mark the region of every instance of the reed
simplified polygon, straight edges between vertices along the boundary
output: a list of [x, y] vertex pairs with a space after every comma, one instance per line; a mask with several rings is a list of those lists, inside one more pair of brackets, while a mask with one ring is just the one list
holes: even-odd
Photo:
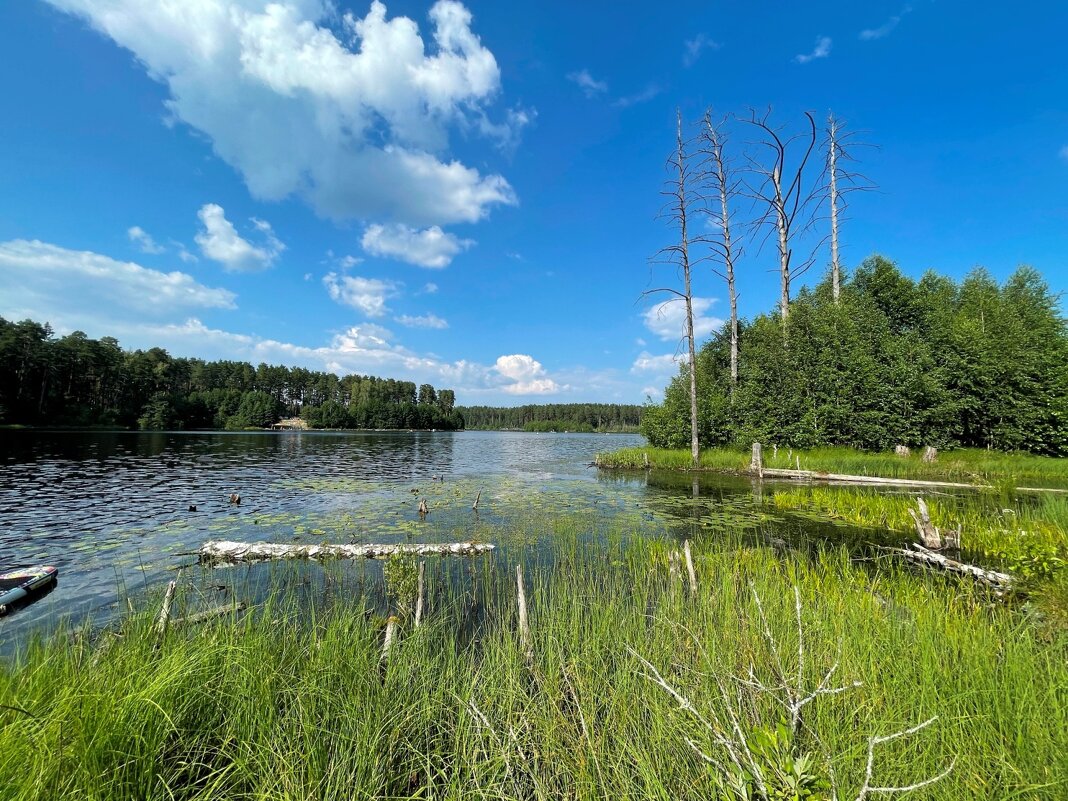
[[[1068, 641], [1038, 637], [1028, 618], [967, 584], [919, 575], [895, 563], [856, 565], [844, 548], [829, 547], [802, 554], [748, 546], [728, 532], [692, 541], [698, 592], [691, 593], [668, 571], [668, 555], [680, 545], [667, 531], [649, 532], [648, 523], [622, 519], [589, 538], [590, 517], [539, 515], [524, 523], [503, 552], [459, 567], [428, 564], [426, 612], [419, 629], [404, 621], [384, 671], [380, 666], [383, 626], [382, 588], [363, 574], [344, 591], [316, 598], [296, 591], [280, 571], [278, 592], [249, 615], [169, 630], [157, 649], [152, 604], [127, 619], [107, 650], [86, 632], [32, 644], [0, 672], [0, 797], [9, 799], [662, 798], [757, 798], [729, 793], [732, 777], [706, 763], [689, 744], [714, 754], [715, 738], [650, 678], [649, 665], [709, 720], [734, 714], [770, 774], [805, 754], [831, 753], [841, 798], [854, 798], [864, 780], [868, 740], [938, 717], [918, 735], [879, 747], [876, 782], [905, 784], [936, 775], [955, 759], [950, 775], [912, 797], [955, 799], [982, 797], [1062, 798], [1068, 788]], [[783, 732], [773, 669], [775, 655], [797, 654], [800, 631], [805, 639], [799, 683], [812, 684], [837, 663], [836, 683], [857, 686], [806, 705], [800, 730]], [[529, 663], [517, 629], [515, 563], [524, 563], [533, 655]], [[800, 768], [812, 788], [828, 778], [819, 757]], [[537, 536], [550, 530], [555, 546], [550, 555], [536, 547]]]

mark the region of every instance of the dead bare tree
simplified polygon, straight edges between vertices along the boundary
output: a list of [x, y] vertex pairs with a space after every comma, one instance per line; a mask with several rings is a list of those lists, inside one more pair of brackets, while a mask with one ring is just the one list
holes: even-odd
[[855, 161], [847, 147], [853, 137], [853, 132], [846, 131], [840, 120], [828, 113], [825, 147], [827, 155], [827, 188], [830, 210], [830, 236], [832, 292], [835, 303], [839, 302], [840, 297], [841, 275], [839, 237], [839, 216], [846, 210], [846, 194], [855, 191], [867, 191], [875, 188], [864, 175], [846, 168], [842, 164]]
[[730, 308], [730, 369], [732, 394], [738, 382], [739, 337], [737, 303], [738, 299], [735, 278], [735, 264], [741, 253], [741, 248], [732, 240], [730, 218], [730, 202], [739, 194], [740, 182], [735, 180], [724, 157], [725, 136], [723, 132], [723, 123], [715, 124], [710, 109], [705, 112], [700, 139], [700, 151], [704, 158], [701, 173], [701, 181], [708, 204], [703, 210], [708, 216], [713, 233], [701, 238], [712, 250], [712, 271], [727, 283]]
[[664, 247], [657, 255], [657, 260], [676, 265], [683, 283], [682, 291], [669, 286], [649, 289], [642, 293], [643, 297], [658, 293], [668, 293], [685, 304], [684, 338], [687, 342], [689, 361], [688, 369], [689, 383], [692, 463], [696, 467], [699, 461], [696, 372], [696, 353], [693, 317], [692, 266], [690, 255], [691, 240], [688, 226], [691, 206], [697, 201], [693, 191], [693, 178], [682, 127], [681, 112], [677, 109], [676, 146], [666, 165], [674, 173], [662, 194], [669, 199], [660, 215], [679, 231], [679, 243]]
[[[814, 261], [818, 244], [800, 264], [794, 260], [793, 248], [797, 240], [814, 226], [818, 198], [820, 194], [818, 185], [806, 181], [806, 168], [817, 143], [816, 125], [812, 113], [804, 112], [810, 128], [807, 133], [784, 138], [778, 130], [770, 124], [770, 109], [760, 117], [752, 110], [746, 122], [761, 131], [761, 138], [756, 144], [770, 152], [770, 162], [751, 155], [747, 156], [749, 177], [744, 182], [745, 192], [760, 209], [755, 221], [756, 227], [768, 229], [765, 237], [774, 231], [776, 235], [780, 277], [780, 314], [784, 327], [788, 318], [791, 282], [809, 269]], [[796, 151], [795, 143], [799, 143], [802, 155], [795, 162], [791, 158], [791, 150]]]

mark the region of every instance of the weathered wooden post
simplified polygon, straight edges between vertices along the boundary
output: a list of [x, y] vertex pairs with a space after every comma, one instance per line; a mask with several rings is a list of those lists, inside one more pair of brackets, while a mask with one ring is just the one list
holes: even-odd
[[908, 510], [914, 521], [918, 535], [924, 547], [934, 550], [939, 550], [944, 546], [938, 528], [933, 525], [927, 505], [922, 497], [916, 497], [919, 514], [911, 508]]
[[752, 452], [750, 470], [762, 478], [763, 465], [762, 462], [762, 445], [758, 442], [754, 442], [752, 446]]
[[926, 446], [921, 457], [923, 462], [930, 464], [935, 462], [938, 454], [937, 449], [932, 446]]
[[425, 561], [420, 561], [418, 575], [417, 595], [414, 618], [414, 627], [417, 628], [421, 625], [421, 621], [423, 613], [424, 603], [425, 569]]
[[472, 509], [477, 512], [480, 500], [482, 489], [481, 491], [481, 487], [476, 494], [476, 498], [473, 504]]
[[388, 662], [389, 657], [395, 636], [396, 628], [399, 622], [398, 616], [391, 615], [387, 621], [381, 657], [380, 661], [383, 666]]
[[697, 589], [697, 584], [690, 543], [690, 539], [684, 540], [684, 548], [683, 550], [688, 574], [691, 593], [696, 595]]
[[521, 565], [516, 565], [517, 585], [517, 595], [520, 637], [522, 647], [528, 664], [533, 662], [533, 649], [529, 625], [525, 592], [522, 569]]
[[170, 616], [172, 603], [175, 593], [178, 581], [178, 577], [168, 583], [165, 593], [156, 627], [157, 636], [161, 639], [166, 632]]

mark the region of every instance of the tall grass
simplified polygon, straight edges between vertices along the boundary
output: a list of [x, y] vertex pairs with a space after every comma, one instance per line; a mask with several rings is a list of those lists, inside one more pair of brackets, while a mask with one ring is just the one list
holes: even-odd
[[[881, 477], [956, 481], [983, 484], [1007, 480], [1018, 486], [1068, 487], [1068, 459], [973, 449], [965, 449], [940, 452], [935, 463], [924, 463], [918, 451], [907, 457], [899, 457], [892, 453], [869, 453], [846, 447], [831, 447], [801, 450], [765, 445], [763, 452], [765, 467]], [[643, 447], [598, 454], [597, 463], [599, 467], [637, 469], [648, 466], [657, 469], [691, 469], [691, 457], [688, 451]], [[750, 451], [731, 448], [708, 448], [700, 453], [700, 469], [738, 471], [748, 470], [750, 462]]]
[[[406, 625], [385, 669], [380, 671], [380, 589], [361, 581], [318, 601], [287, 587], [244, 619], [171, 630], [157, 649], [150, 608], [132, 616], [107, 650], [85, 636], [34, 644], [0, 674], [0, 798], [19, 799], [685, 798], [723, 798], [722, 778], [686, 742], [712, 753], [712, 736], [649, 678], [644, 658], [707, 716], [733, 708], [746, 732], [773, 727], [781, 715], [773, 694], [749, 685], [749, 671], [769, 686], [772, 656], [755, 603], [760, 597], [778, 648], [787, 655], [797, 652], [794, 587], [801, 597], [805, 683], [813, 683], [837, 662], [836, 682], [862, 686], [806, 706], [804, 729], [789, 748], [832, 753], [844, 798], [864, 780], [867, 737], [893, 732], [938, 715], [930, 730], [879, 749], [876, 780], [882, 783], [917, 781], [957, 759], [951, 775], [913, 798], [1063, 798], [1068, 788], [1068, 641], [1038, 639], [1024, 616], [995, 604], [973, 587], [915, 575], [896, 565], [856, 565], [842, 548], [806, 555], [743, 547], [731, 537], [694, 544], [699, 590], [693, 598], [668, 571], [669, 540], [645, 540], [626, 522], [595, 542], [562, 539], [550, 562], [516, 545], [504, 561], [526, 561], [535, 662], [528, 669], [515, 628], [514, 573], [488, 559], [430, 571], [428, 622], [417, 631]], [[558, 537], [585, 529], [583, 518], [531, 519], [531, 528], [551, 527]]]

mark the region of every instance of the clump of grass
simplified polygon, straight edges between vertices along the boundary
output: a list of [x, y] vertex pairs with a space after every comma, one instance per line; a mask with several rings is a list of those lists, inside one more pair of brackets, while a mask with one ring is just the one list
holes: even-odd
[[[647, 662], [705, 714], [725, 718], [731, 707], [744, 731], [769, 737], [765, 756], [780, 766], [807, 753], [831, 753], [842, 795], [852, 798], [865, 779], [867, 738], [901, 730], [937, 715], [937, 731], [889, 746], [879, 755], [878, 783], [907, 783], [935, 775], [956, 757], [951, 775], [924, 790], [924, 798], [959, 799], [989, 792], [1032, 798], [1061, 798], [1068, 781], [1068, 713], [1061, 689], [1068, 684], [1068, 642], [1036, 638], [1026, 616], [994, 605], [975, 587], [915, 575], [891, 563], [876, 571], [854, 564], [846, 550], [829, 548], [804, 555], [747, 547], [728, 535], [694, 543], [699, 590], [694, 596], [665, 567], [672, 540], [652, 537], [641, 520], [610, 525], [593, 541], [574, 536], [590, 524], [585, 518], [541, 514], [520, 527], [554, 532], [559, 541], [551, 554], [523, 545], [501, 549], [502, 562], [438, 563], [429, 572], [427, 618], [421, 629], [403, 629], [383, 673], [379, 666], [382, 633], [376, 591], [369, 585], [319, 601], [284, 587], [252, 615], [171, 631], [157, 650], [152, 629], [154, 608], [132, 616], [107, 651], [84, 637], [36, 643], [0, 671], [0, 797], [15, 799], [577, 798], [719, 798], [725, 779], [686, 743], [712, 754], [712, 734], [679, 711], [678, 703], [648, 680]], [[785, 654], [798, 648], [796, 587], [805, 635], [802, 683], [815, 682], [837, 663], [836, 680], [860, 687], [806, 705], [801, 733], [780, 734], [782, 710], [773, 695], [748, 688], [750, 669], [765, 687], [775, 684], [764, 626]], [[525, 563], [535, 661], [528, 667], [515, 626], [514, 562]]]

